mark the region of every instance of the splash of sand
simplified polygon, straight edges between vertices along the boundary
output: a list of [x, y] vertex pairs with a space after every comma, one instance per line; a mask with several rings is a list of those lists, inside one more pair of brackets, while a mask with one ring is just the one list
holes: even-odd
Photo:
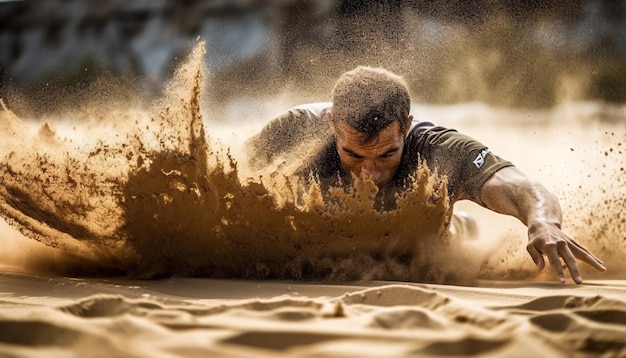
[[279, 168], [268, 176], [241, 174], [239, 162], [245, 161], [235, 146], [225, 146], [212, 138], [201, 110], [204, 70], [204, 44], [200, 43], [176, 73], [160, 100], [149, 108], [123, 108], [86, 118], [70, 114], [68, 118], [48, 118], [44, 124], [21, 119], [6, 108], [0, 112], [3, 134], [11, 139], [0, 145], [0, 213], [24, 234], [47, 245], [63, 249], [94, 264], [93, 271], [108, 269], [140, 277], [154, 277], [164, 275], [202, 275], [211, 277], [422, 280], [442, 282], [462, 279], [476, 272], [476, 259], [463, 260], [460, 246], [451, 244], [447, 236], [449, 204], [445, 191], [445, 182], [423, 166], [416, 172], [413, 188], [398, 197], [398, 210], [380, 211], [374, 207], [372, 183], [364, 183], [352, 189], [333, 189], [337, 200], [332, 203], [325, 202], [317, 185], [307, 187]]

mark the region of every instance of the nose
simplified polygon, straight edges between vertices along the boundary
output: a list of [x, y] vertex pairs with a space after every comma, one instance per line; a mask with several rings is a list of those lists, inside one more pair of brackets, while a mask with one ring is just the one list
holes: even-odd
[[361, 168], [361, 177], [364, 178], [368, 178], [374, 181], [378, 179], [380, 175], [380, 171], [377, 167], [374, 160], [365, 160], [362, 165]]

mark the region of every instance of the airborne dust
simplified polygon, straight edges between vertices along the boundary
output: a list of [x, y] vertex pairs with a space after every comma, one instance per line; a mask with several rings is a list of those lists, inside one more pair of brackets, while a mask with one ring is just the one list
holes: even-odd
[[[375, 187], [370, 183], [360, 183], [353, 190], [335, 189], [338, 201], [325, 202], [316, 186], [306, 186], [290, 172], [303, 157], [288, 157], [264, 173], [247, 170], [245, 149], [240, 141], [224, 142], [216, 133], [224, 130], [202, 115], [211, 111], [203, 101], [204, 79], [204, 43], [200, 43], [177, 71], [160, 99], [149, 106], [94, 109], [88, 114], [71, 112], [41, 121], [19, 118], [4, 105], [0, 113], [0, 129], [4, 139], [0, 145], [0, 214], [27, 237], [56, 249], [52, 255], [40, 247], [25, 255], [16, 244], [4, 255], [18, 257], [23, 269], [75, 275], [97, 275], [120, 274], [144, 278], [177, 275], [214, 277], [354, 280], [363, 279], [439, 282], [457, 282], [480, 278], [530, 278], [536, 274], [525, 255], [523, 237], [515, 225], [491, 241], [486, 234], [476, 241], [451, 238], [447, 231], [449, 206], [443, 180], [422, 166], [416, 174], [413, 189], [397, 198], [397, 210], [381, 212], [374, 208]], [[564, 172], [574, 170], [575, 178], [552, 178], [560, 197], [566, 196], [564, 211], [569, 215], [564, 224], [582, 243], [603, 258], [614, 275], [625, 270], [618, 265], [625, 246], [624, 185], [619, 182], [624, 169], [613, 164], [622, 162], [624, 133], [613, 133], [608, 140], [596, 139], [596, 148], [606, 148], [604, 155], [586, 166], [571, 157], [558, 161]], [[468, 132], [479, 134], [484, 127], [468, 120]], [[525, 165], [525, 160], [507, 156], [507, 146], [500, 146], [503, 157]], [[481, 232], [490, 232], [491, 221], [480, 225]], [[575, 181], [590, 169], [589, 181]], [[229, 129], [244, 132], [241, 123]], [[532, 121], [525, 127], [534, 131]], [[623, 109], [615, 115], [624, 117]]]
[[244, 150], [212, 139], [210, 127], [201, 114], [204, 67], [203, 60], [204, 46], [201, 42], [177, 72], [160, 100], [149, 108], [122, 109], [79, 120], [65, 118], [51, 119], [34, 131], [33, 126], [7, 109], [2, 110], [2, 131], [10, 139], [2, 144], [1, 178], [2, 215], [27, 236], [53, 247], [70, 252], [74, 257], [64, 270], [122, 273], [138, 277], [156, 277], [166, 275], [198, 275], [214, 277], [346, 279], [366, 278], [443, 281], [462, 276], [443, 265], [433, 266], [431, 261], [444, 249], [451, 252], [446, 239], [448, 203], [445, 194], [445, 181], [430, 175], [426, 166], [418, 172], [413, 190], [398, 198], [401, 209], [390, 212], [378, 212], [373, 205], [374, 185], [366, 182], [349, 191], [337, 189], [338, 202], [325, 203], [317, 186], [306, 187], [286, 170], [276, 169], [271, 173], [243, 175], [241, 169], [245, 167]]

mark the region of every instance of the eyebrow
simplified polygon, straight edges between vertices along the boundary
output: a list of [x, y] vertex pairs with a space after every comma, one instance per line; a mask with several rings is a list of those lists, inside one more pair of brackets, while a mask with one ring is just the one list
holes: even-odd
[[[379, 155], [378, 154], [379, 157], [382, 156], [390, 154], [396, 152], [401, 148], [398, 147], [393, 147]], [[359, 157], [363, 157], [363, 156], [344, 146], [341, 149], [346, 152], [353, 155], [354, 156]]]

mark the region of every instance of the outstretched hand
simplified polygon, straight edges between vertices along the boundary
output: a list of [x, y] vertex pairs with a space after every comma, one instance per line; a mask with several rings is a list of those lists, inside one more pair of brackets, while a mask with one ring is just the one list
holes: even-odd
[[481, 192], [481, 200], [489, 209], [504, 214], [512, 215], [528, 226], [528, 232], [529, 242], [527, 246], [527, 250], [537, 266], [541, 271], [546, 265], [544, 254], [562, 284], [565, 280], [561, 258], [567, 267], [574, 281], [578, 284], [582, 283], [582, 278], [577, 263], [577, 258], [600, 271], [607, 271], [602, 261], [563, 232], [560, 225], [562, 217], [559, 201], [556, 196], [552, 194], [540, 183], [529, 178], [517, 168], [510, 166], [498, 170], [483, 186]]
[[527, 250], [537, 266], [541, 271], [545, 266], [545, 260], [543, 255], [546, 255], [551, 267], [558, 276], [562, 284], [566, 282], [561, 261], [562, 258], [576, 284], [582, 284], [582, 278], [576, 260], [576, 258], [592, 266], [598, 270], [604, 272], [606, 268], [601, 260], [591, 253], [591, 252], [563, 233], [558, 225], [552, 223], [542, 222], [536, 222], [528, 226], [528, 232], [529, 242], [527, 246]]

